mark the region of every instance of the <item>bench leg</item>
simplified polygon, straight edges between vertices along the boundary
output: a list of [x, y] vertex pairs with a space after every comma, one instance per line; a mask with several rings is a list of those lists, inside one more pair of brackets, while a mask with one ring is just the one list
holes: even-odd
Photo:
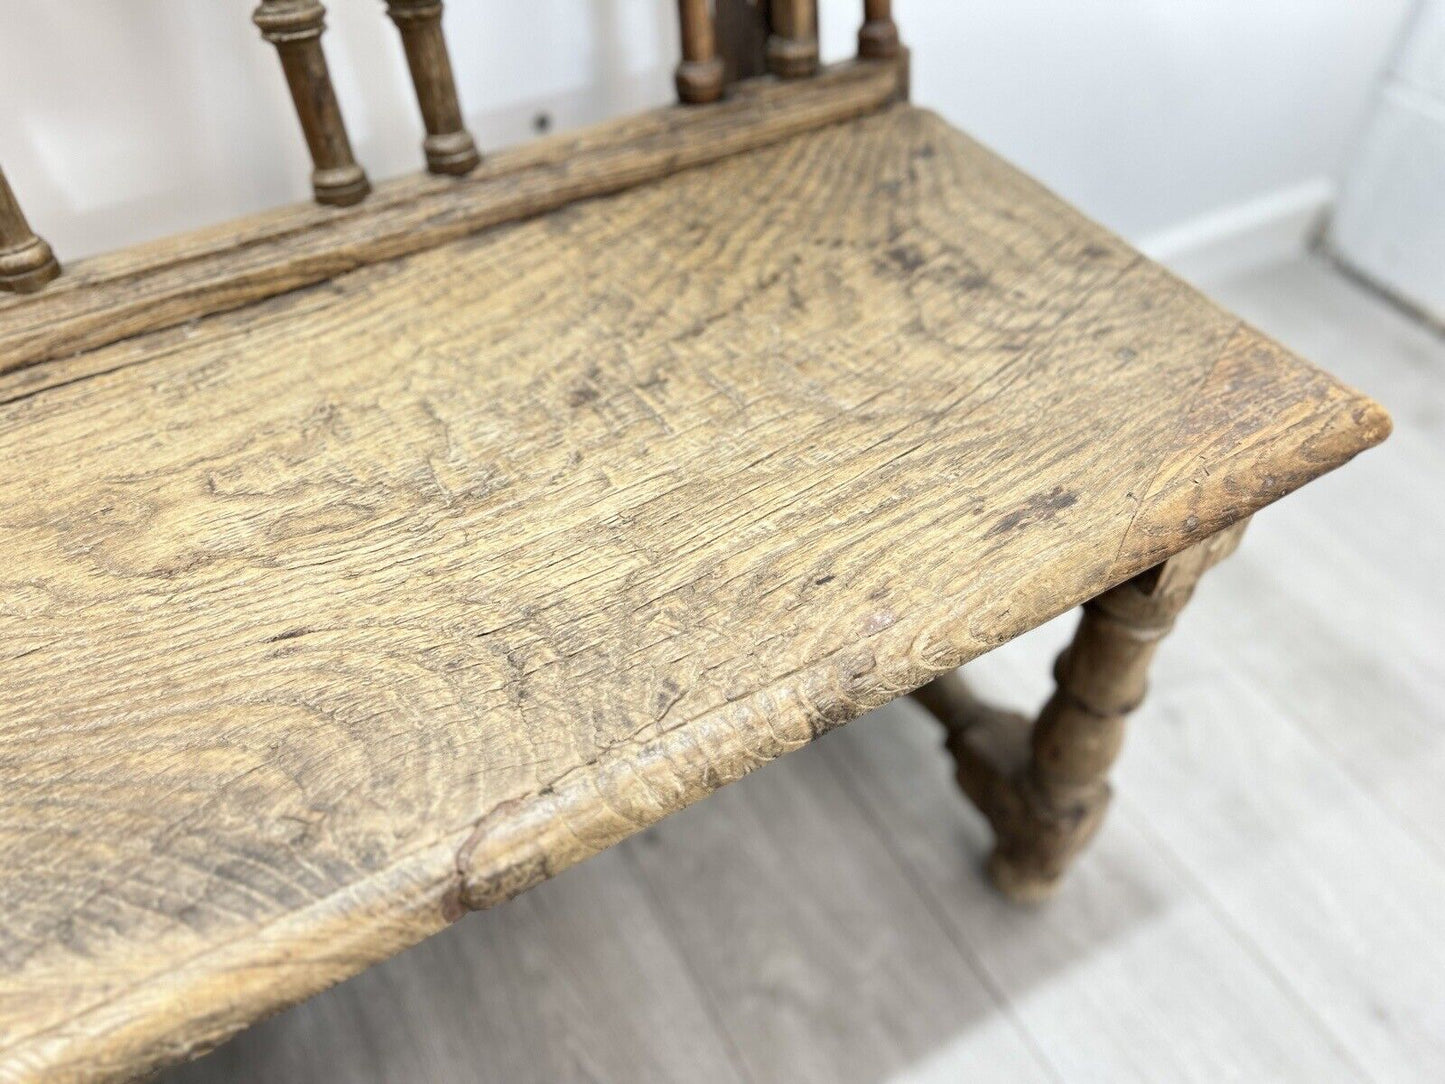
[[1022, 903], [1042, 900], [1052, 893], [1069, 864], [1097, 832], [1112, 794], [1106, 776], [1120, 749], [1126, 718], [1143, 700], [1149, 663], [1205, 571], [1233, 551], [1245, 527], [1242, 522], [1086, 603], [1075, 637], [1055, 663], [1056, 689], [1032, 725], [1023, 716], [984, 704], [970, 693], [956, 671], [915, 692], [914, 697], [945, 724], [960, 786], [991, 822], [998, 842], [987, 866], [993, 882], [1007, 896]]

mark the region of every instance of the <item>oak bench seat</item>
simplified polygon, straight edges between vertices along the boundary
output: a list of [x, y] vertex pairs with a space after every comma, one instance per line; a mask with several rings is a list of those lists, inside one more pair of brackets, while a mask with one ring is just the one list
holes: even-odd
[[933, 115], [902, 104], [634, 188], [464, 237], [192, 322], [83, 351], [71, 378], [36, 385], [30, 369], [0, 379], [0, 1080], [123, 1077], [187, 1054], [568, 867], [837, 725], [920, 685], [1229, 526], [1384, 437], [1383, 411], [1231, 316]]

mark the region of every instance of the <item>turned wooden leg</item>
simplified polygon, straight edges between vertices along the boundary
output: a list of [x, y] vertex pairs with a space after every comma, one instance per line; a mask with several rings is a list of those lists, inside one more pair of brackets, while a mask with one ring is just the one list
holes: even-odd
[[1120, 749], [1126, 718], [1143, 701], [1149, 663], [1205, 571], [1234, 550], [1245, 527], [1242, 522], [1086, 603], [1073, 641], [1055, 665], [1056, 689], [1031, 727], [1023, 716], [991, 707], [974, 698], [957, 674], [946, 675], [913, 695], [949, 728], [948, 747], [957, 762], [959, 785], [990, 820], [998, 841], [987, 868], [996, 886], [1010, 898], [1027, 903], [1051, 895], [1070, 862], [1097, 832], [1112, 794], [1106, 776]]

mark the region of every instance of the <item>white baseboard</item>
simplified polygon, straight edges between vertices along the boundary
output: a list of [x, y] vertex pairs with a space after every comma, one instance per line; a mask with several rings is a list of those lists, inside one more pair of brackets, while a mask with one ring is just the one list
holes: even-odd
[[1305, 251], [1336, 193], [1332, 180], [1320, 178], [1292, 187], [1271, 192], [1194, 218], [1169, 229], [1145, 237], [1136, 243], [1145, 254], [1162, 263], [1187, 280], [1200, 282], [1232, 275], [1260, 265], [1287, 259]]

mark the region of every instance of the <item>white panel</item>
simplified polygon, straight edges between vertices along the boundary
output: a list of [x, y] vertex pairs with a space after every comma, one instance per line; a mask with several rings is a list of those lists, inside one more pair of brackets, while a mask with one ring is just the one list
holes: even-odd
[[1349, 166], [1330, 234], [1330, 247], [1343, 261], [1389, 293], [1441, 321], [1445, 321], [1445, 0], [1423, 0], [1408, 26], [1373, 115]]
[[1445, 102], [1437, 102], [1399, 83], [1387, 89], [1349, 173], [1332, 227], [1331, 245], [1344, 261], [1390, 292], [1440, 318], [1445, 320]]
[[1393, 69], [1393, 74], [1396, 79], [1439, 100], [1445, 101], [1445, 0], [1424, 0], [1410, 24], [1403, 47]]
[[1188, 220], [1336, 175], [1367, 113], [1374, 88], [1394, 46], [1410, 0], [896, 0], [904, 37], [914, 48], [914, 96], [983, 139], [1100, 220], [1131, 239], [1165, 230]]

